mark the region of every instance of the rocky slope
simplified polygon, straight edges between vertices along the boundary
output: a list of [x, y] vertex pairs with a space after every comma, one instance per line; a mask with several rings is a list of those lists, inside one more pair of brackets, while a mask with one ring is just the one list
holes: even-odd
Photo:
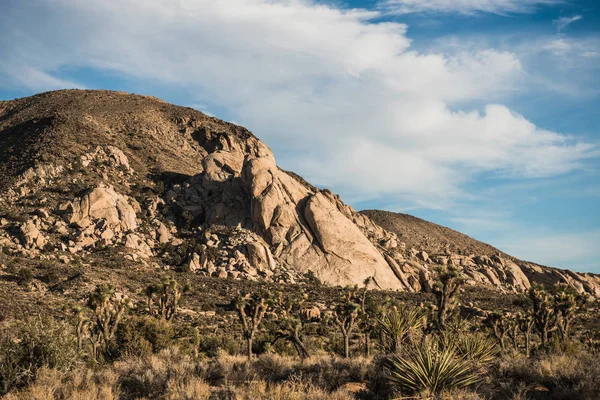
[[[417, 230], [404, 230], [389, 224], [383, 214], [359, 214], [328, 190], [319, 190], [292, 173], [279, 169], [269, 148], [244, 128], [212, 118], [190, 108], [174, 106], [153, 98], [108, 91], [58, 91], [0, 103], [0, 245], [4, 253], [23, 258], [59, 260], [65, 263], [83, 262], [94, 253], [111, 249], [117, 258], [158, 269], [181, 269], [223, 278], [293, 282], [305, 279], [309, 271], [330, 285], [361, 284], [364, 279], [373, 275], [381, 288], [411, 291], [428, 290], [436, 264], [461, 264], [471, 284], [485, 284], [507, 291], [524, 291], [534, 281], [549, 284], [563, 279], [579, 289], [600, 296], [600, 280], [595, 276], [556, 270], [519, 261], [482, 246], [468, 247], [459, 241], [448, 246], [424, 244]], [[431, 241], [444, 244], [451, 235], [441, 229]]]

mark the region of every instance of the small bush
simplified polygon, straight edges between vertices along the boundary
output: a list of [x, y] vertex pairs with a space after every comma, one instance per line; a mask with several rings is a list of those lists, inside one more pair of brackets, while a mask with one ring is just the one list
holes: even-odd
[[119, 326], [116, 335], [116, 339], [118, 350], [121, 355], [125, 354], [141, 356], [157, 353], [171, 346], [173, 342], [174, 332], [173, 327], [167, 321], [146, 316], [140, 317], [131, 317], [122, 322]]
[[12, 388], [28, 384], [35, 380], [38, 370], [44, 367], [66, 370], [73, 368], [80, 359], [75, 338], [71, 331], [71, 327], [65, 323], [56, 321], [51, 318], [36, 317], [19, 324], [11, 330], [3, 332], [0, 338], [0, 383], [2, 392], [6, 393]]
[[234, 354], [239, 351], [239, 343], [229, 336], [223, 335], [200, 335], [199, 340], [198, 348], [198, 352], [203, 355], [210, 357], [216, 357], [221, 350], [229, 354]]
[[33, 281], [33, 273], [30, 268], [23, 267], [18, 271], [17, 276], [17, 283], [22, 286], [29, 286]]

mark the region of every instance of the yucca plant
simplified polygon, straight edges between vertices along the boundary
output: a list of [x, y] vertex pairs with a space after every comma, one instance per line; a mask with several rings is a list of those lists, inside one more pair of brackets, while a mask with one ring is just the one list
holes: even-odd
[[494, 360], [499, 355], [500, 351], [495, 342], [492, 338], [491, 338], [478, 333], [474, 334], [461, 334], [456, 337], [454, 348], [456, 354], [481, 363], [488, 363]]
[[386, 353], [398, 352], [401, 346], [411, 332], [418, 330], [423, 326], [425, 313], [420, 309], [416, 308], [409, 309], [403, 306], [395, 309], [391, 309], [384, 313], [382, 317], [377, 319], [377, 325], [382, 335], [382, 347]]
[[392, 385], [397, 386], [400, 391], [406, 394], [418, 395], [427, 394], [431, 396], [437, 395], [446, 389], [454, 389], [463, 388], [476, 383], [481, 379], [470, 360], [463, 356], [457, 356], [452, 347], [441, 347], [436, 340], [424, 340], [420, 344], [412, 346], [403, 356], [396, 354], [391, 355], [388, 359], [386, 367], [389, 381]]

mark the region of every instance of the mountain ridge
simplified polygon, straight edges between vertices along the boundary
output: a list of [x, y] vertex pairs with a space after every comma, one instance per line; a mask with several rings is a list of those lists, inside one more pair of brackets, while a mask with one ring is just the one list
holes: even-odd
[[428, 291], [437, 266], [452, 264], [462, 267], [470, 284], [491, 286], [503, 291], [522, 292], [534, 282], [550, 285], [563, 280], [582, 292], [600, 296], [600, 278], [591, 274], [580, 274], [524, 262], [458, 232], [406, 215], [400, 217], [378, 210], [355, 211], [331, 191], [315, 187], [295, 173], [280, 169], [271, 150], [247, 129], [209, 116], [190, 108], [172, 105], [155, 98], [111, 91], [67, 90], [44, 93], [21, 99], [0, 102], [0, 189], [1, 201], [0, 246], [12, 256], [58, 260], [69, 263], [84, 260], [103, 248], [124, 249], [119, 257], [150, 267], [188, 270], [200, 274], [232, 279], [299, 281], [309, 271], [330, 285], [360, 284], [366, 278], [374, 275], [381, 288], [408, 291]]

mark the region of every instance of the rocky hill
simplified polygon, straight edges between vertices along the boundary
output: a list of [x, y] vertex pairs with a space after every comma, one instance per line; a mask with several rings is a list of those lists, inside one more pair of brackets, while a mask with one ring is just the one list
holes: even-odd
[[503, 257], [511, 258], [510, 257], [494, 247], [488, 244], [479, 241], [457, 231], [407, 214], [378, 210], [362, 210], [360, 213], [367, 216], [376, 223], [387, 230], [396, 233], [400, 240], [406, 244], [406, 246], [422, 249], [429, 253], [435, 253], [446, 252], [460, 254], [473, 254], [491, 256], [500, 254]]
[[205, 115], [193, 109], [171, 105], [154, 98], [116, 92], [75, 90], [51, 92], [17, 100], [0, 102], [0, 244], [3, 253], [16, 258], [85, 264], [99, 252], [110, 252], [112, 263], [130, 262], [145, 268], [184, 270], [219, 278], [300, 283], [315, 276], [331, 285], [359, 284], [372, 275], [383, 290], [428, 291], [435, 265], [460, 264], [472, 285], [485, 285], [505, 291], [521, 292], [537, 281], [546, 285], [565, 280], [580, 291], [600, 296], [600, 279], [590, 274], [578, 274], [521, 262], [456, 232], [405, 216], [399, 217], [382, 212], [357, 213], [329, 190], [320, 190], [293, 173], [279, 169], [269, 148], [244, 128]]

